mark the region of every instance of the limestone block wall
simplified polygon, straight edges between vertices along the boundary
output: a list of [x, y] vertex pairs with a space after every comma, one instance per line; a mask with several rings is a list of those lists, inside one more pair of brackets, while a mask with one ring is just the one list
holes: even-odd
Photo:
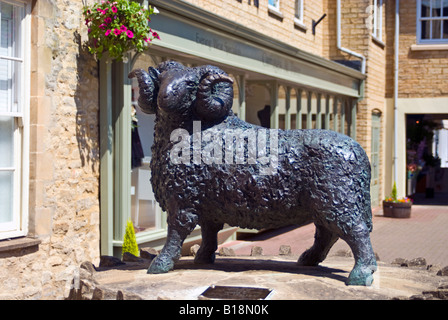
[[42, 241], [37, 250], [17, 250], [0, 254], [0, 299], [62, 299], [68, 295], [71, 282], [78, 272], [79, 265], [84, 261], [99, 261], [99, 148], [98, 125], [99, 118], [98, 75], [97, 63], [81, 44], [87, 36], [87, 30], [82, 21], [82, 1], [50, 0], [33, 0], [32, 5], [31, 40], [30, 143], [29, 237], [37, 238]]
[[[441, 50], [417, 50], [417, 27], [416, 23], [417, 17], [417, 7], [416, 0], [408, 0], [405, 5], [401, 5], [400, 7], [399, 72], [399, 98], [407, 98], [444, 97], [448, 96], [448, 58], [447, 49]], [[393, 64], [394, 54], [392, 49], [387, 58], [389, 64]], [[393, 85], [389, 85], [387, 92], [387, 97], [393, 97]], [[389, 13], [388, 21], [394, 22], [394, 11]], [[388, 76], [388, 82], [393, 84], [393, 75]]]
[[218, 1], [196, 0], [186, 0], [190, 3], [203, 9], [241, 24], [247, 27], [291, 45], [311, 53], [322, 56], [324, 35], [328, 22], [327, 18], [323, 19], [317, 28], [316, 34], [312, 35], [312, 20], [317, 21], [326, 11], [326, 4], [328, 0], [308, 1], [304, 1], [304, 8], [303, 27], [294, 23], [295, 11], [295, 1], [291, 0], [284, 0], [280, 1], [280, 14], [276, 14], [269, 11], [268, 6], [268, 1], [259, 1], [258, 9], [254, 4], [254, 1], [248, 1], [226, 0]]

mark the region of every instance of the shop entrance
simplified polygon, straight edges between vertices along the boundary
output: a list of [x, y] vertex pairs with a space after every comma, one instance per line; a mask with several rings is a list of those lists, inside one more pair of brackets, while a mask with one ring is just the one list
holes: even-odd
[[407, 195], [413, 198], [415, 204], [448, 204], [447, 198], [448, 194], [448, 114], [413, 114], [406, 117], [406, 162], [407, 182], [406, 191]]

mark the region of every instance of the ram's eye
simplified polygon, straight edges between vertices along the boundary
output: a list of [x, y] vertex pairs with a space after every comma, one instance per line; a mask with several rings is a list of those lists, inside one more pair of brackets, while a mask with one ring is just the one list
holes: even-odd
[[187, 81], [186, 84], [187, 87], [190, 88], [195, 88], [197, 86], [195, 82], [193, 81]]

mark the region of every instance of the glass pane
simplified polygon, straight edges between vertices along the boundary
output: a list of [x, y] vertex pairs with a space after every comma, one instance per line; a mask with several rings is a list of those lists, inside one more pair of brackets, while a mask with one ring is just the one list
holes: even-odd
[[149, 164], [145, 163], [141, 167], [133, 169], [131, 173], [131, 184], [133, 188], [131, 194], [131, 218], [133, 222], [135, 231], [137, 233], [156, 229], [157, 225], [156, 221], [158, 213], [157, 205], [154, 196], [150, 180], [150, 175]]
[[430, 15], [430, 0], [422, 0], [421, 3], [421, 17], [429, 17]]
[[443, 15], [444, 17], [448, 17], [448, 0], [443, 0], [443, 10], [442, 8]]
[[448, 39], [448, 20], [444, 20], [443, 23], [443, 39]]
[[296, 0], [296, 15], [294, 16], [300, 20], [304, 19], [303, 18], [302, 7], [302, 0]]
[[13, 167], [14, 143], [13, 137], [14, 133], [14, 118], [10, 117], [0, 117], [0, 168], [9, 167]]
[[[1, 18], [0, 23], [0, 55], [8, 57], [21, 58], [20, 33], [20, 25], [24, 14], [23, 7], [15, 6], [0, 2], [0, 14]], [[19, 112], [19, 104], [18, 97], [20, 96], [19, 87], [19, 79], [21, 64], [21, 62], [16, 62], [9, 60], [2, 59], [0, 62], [0, 112]]]
[[13, 177], [14, 175], [12, 171], [0, 171], [0, 223], [11, 222], [13, 219], [13, 210], [12, 206], [13, 202]]
[[432, 25], [432, 30], [433, 34], [432, 35], [432, 39], [440, 39], [441, 37], [441, 29], [442, 25], [441, 20], [433, 20]]
[[422, 21], [421, 24], [421, 39], [431, 39], [430, 28], [431, 21]]
[[435, 17], [440, 17], [441, 15], [441, 0], [433, 0], [432, 3], [432, 16]]
[[279, 9], [279, 0], [268, 0], [270, 1], [268, 2], [270, 6], [271, 4], [271, 6], [276, 8]]
[[16, 57], [21, 57], [20, 52], [22, 48], [20, 47], [21, 37], [20, 30], [21, 22], [24, 16], [24, 7], [22, 6], [7, 4], [0, 1], [1, 25], [1, 33], [0, 31], [1, 39], [1, 54], [4, 55]]

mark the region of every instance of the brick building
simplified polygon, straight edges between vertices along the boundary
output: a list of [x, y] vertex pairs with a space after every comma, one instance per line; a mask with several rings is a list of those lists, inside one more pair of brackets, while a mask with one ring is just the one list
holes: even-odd
[[[221, 67], [235, 79], [233, 111], [244, 120], [274, 128], [326, 128], [352, 136], [364, 147], [372, 162], [372, 204], [379, 207], [381, 198], [388, 194], [396, 173], [400, 193], [405, 194], [406, 175], [405, 122], [407, 114], [447, 113], [448, 42], [447, 5], [430, 7], [434, 1], [419, 0], [401, 1], [400, 14], [398, 87], [395, 86], [395, 1], [371, 0], [279, 0], [275, 1], [239, 0], [204, 1], [196, 0], [148, 1], [161, 12], [151, 20], [151, 26], [162, 37], [141, 55], [128, 54], [128, 63], [105, 60], [97, 61], [86, 51], [87, 29], [82, 18], [82, 1], [48, 0], [0, 0], [1, 24], [0, 81], [0, 298], [37, 299], [60, 299], [66, 297], [82, 262], [88, 260], [98, 265], [100, 255], [120, 255], [126, 222], [130, 217], [135, 225], [139, 245], [161, 248], [166, 236], [166, 216], [157, 205], [148, 184], [154, 117], [137, 113], [144, 156], [141, 167], [131, 168], [131, 106], [137, 101], [138, 89], [126, 76], [132, 68], [154, 66], [167, 59], [174, 59], [188, 65], [212, 64]], [[227, 228], [220, 233], [220, 242], [235, 234], [235, 228]], [[187, 246], [201, 239], [199, 228], [186, 241]], [[399, 148], [394, 160], [394, 131]], [[394, 128], [395, 114], [400, 125]]]
[[[406, 128], [409, 124], [409, 117], [415, 116], [429, 120], [435, 120], [448, 119], [448, 19], [448, 2], [439, 3], [423, 0], [412, 0], [410, 1], [401, 1], [398, 12], [396, 13], [394, 1], [385, 3], [387, 14], [387, 32], [388, 38], [386, 48], [386, 104], [387, 114], [384, 129], [385, 135], [392, 138], [386, 142], [385, 182], [385, 186], [391, 186], [395, 177], [397, 181], [398, 192], [402, 195], [413, 194], [406, 182], [407, 177]], [[393, 170], [394, 148], [393, 144], [394, 126], [396, 126], [396, 174]], [[395, 33], [396, 17], [399, 17], [398, 33]], [[394, 77], [394, 66], [398, 66], [396, 83]], [[399, 50], [394, 50], [397, 44]], [[396, 45], [394, 39], [398, 40]], [[394, 125], [395, 117], [397, 121]]]
[[80, 263], [87, 260], [96, 261], [100, 256], [99, 243], [100, 239], [99, 228], [100, 216], [99, 197], [98, 70], [96, 61], [82, 49], [82, 37], [86, 37], [86, 31], [82, 23], [82, 5], [80, 1], [17, 0], [11, 1], [0, 1], [1, 31], [0, 60], [0, 269], [0, 299], [60, 299], [68, 295], [72, 281], [78, 272]]

